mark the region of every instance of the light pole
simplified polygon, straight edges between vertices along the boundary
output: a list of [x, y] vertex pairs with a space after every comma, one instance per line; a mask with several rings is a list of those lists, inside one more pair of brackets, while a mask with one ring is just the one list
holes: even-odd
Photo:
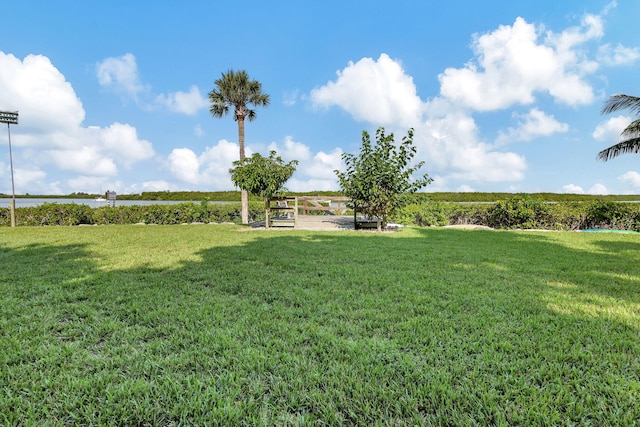
[[10, 124], [18, 125], [18, 112], [8, 112], [0, 111], [0, 123], [7, 123], [9, 144], [10, 166], [11, 173], [12, 193], [12, 198], [10, 204], [11, 227], [16, 227], [15, 208], [15, 192], [14, 179], [13, 166], [11, 145], [10, 130]]

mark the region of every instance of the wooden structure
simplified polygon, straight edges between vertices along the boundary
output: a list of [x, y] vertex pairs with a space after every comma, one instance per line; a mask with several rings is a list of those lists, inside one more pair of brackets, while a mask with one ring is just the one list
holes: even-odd
[[[349, 197], [317, 196], [301, 196], [299, 197], [276, 197], [267, 200], [265, 204], [265, 227], [294, 227], [301, 223], [307, 224], [311, 222], [318, 223], [330, 223], [333, 227], [344, 228], [348, 220], [351, 209], [347, 205], [350, 201]], [[354, 229], [364, 229], [377, 228], [377, 219], [360, 216], [356, 207], [353, 211], [352, 223]]]
[[376, 217], [371, 217], [367, 215], [363, 216], [359, 216], [358, 213], [359, 211], [356, 205], [353, 210], [354, 220], [354, 227], [356, 230], [361, 229], [368, 229], [377, 228], [378, 220]]
[[347, 197], [315, 196], [302, 196], [296, 198], [302, 204], [298, 207], [303, 211], [303, 215], [306, 215], [314, 211], [321, 211], [326, 215], [344, 215], [347, 211], [347, 203], [351, 200]]
[[275, 198], [267, 199], [265, 207], [265, 228], [276, 227], [295, 227], [298, 216], [298, 202], [296, 197], [277, 197]]

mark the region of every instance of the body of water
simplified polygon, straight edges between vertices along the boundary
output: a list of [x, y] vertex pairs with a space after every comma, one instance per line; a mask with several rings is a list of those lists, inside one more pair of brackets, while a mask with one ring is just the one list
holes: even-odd
[[[73, 198], [15, 198], [15, 204], [16, 208], [38, 206], [47, 203], [70, 204], [78, 204], [87, 205], [95, 208], [108, 205], [107, 201], [98, 201], [93, 199]], [[198, 204], [202, 202], [198, 201], [166, 201], [144, 200], [115, 200], [115, 206], [129, 206], [138, 205], [142, 206], [159, 204], [162, 205], [167, 205], [192, 202]], [[0, 198], [0, 208], [9, 208], [10, 204], [11, 198]], [[209, 201], [209, 203], [223, 204], [234, 203], [238, 203], [240, 202], [217, 201]]]

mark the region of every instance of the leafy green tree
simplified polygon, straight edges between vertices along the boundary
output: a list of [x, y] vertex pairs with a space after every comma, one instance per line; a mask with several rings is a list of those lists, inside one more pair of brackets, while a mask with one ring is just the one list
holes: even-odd
[[[238, 161], [233, 162], [234, 168], [230, 169], [231, 179], [236, 186], [254, 195], [260, 196], [267, 200], [278, 195], [284, 191], [284, 185], [291, 177], [295, 171], [299, 161], [295, 160], [285, 163], [281, 157], [277, 155], [275, 151], [270, 151], [269, 157], [264, 157], [258, 153], [255, 153], [250, 157], [244, 160], [244, 162]], [[266, 202], [267, 210], [266, 215], [269, 215], [269, 204]], [[266, 223], [268, 228], [268, 220]]]
[[415, 155], [416, 149], [413, 143], [414, 130], [410, 129], [399, 145], [395, 143], [393, 134], [386, 135], [384, 128], [380, 127], [376, 132], [375, 146], [371, 142], [370, 135], [364, 130], [362, 134], [362, 143], [359, 155], [345, 153], [342, 157], [347, 169], [343, 172], [335, 170], [342, 192], [351, 199], [354, 210], [377, 218], [377, 228], [380, 232], [387, 224], [388, 217], [407, 203], [407, 196], [432, 182], [427, 174], [417, 178], [413, 176], [416, 171], [423, 166], [424, 162], [420, 162], [413, 166], [409, 164]]
[[[244, 126], [245, 120], [253, 121], [256, 117], [256, 113], [250, 106], [269, 106], [269, 95], [263, 93], [261, 83], [256, 80], [251, 80], [245, 70], [236, 71], [230, 70], [226, 73], [222, 73], [221, 78], [215, 81], [215, 88], [209, 93], [210, 107], [210, 112], [216, 119], [227, 115], [233, 107], [233, 118], [238, 124], [239, 159], [241, 164], [245, 159], [245, 133]], [[248, 224], [248, 195], [246, 190], [241, 190], [241, 219], [243, 224]]]
[[[606, 149], [599, 152], [597, 158], [600, 160], [606, 161], [614, 158], [621, 154], [632, 153], [636, 153], [640, 152], [640, 117], [630, 123], [622, 132], [622, 141]], [[602, 110], [602, 114], [608, 114], [620, 110], [628, 110], [636, 115], [640, 115], [640, 98], [622, 94], [618, 94], [610, 97], [604, 104]]]

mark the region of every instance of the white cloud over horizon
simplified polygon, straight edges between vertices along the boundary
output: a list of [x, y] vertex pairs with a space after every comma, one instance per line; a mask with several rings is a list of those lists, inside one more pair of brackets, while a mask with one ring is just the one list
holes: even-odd
[[[337, 72], [337, 80], [328, 83], [324, 86], [313, 90], [310, 96], [313, 102], [325, 106], [335, 105], [354, 115], [354, 118], [378, 125], [382, 122], [396, 129], [406, 128], [410, 120], [415, 130], [414, 142], [418, 150], [415, 161], [426, 161], [431, 174], [442, 174], [458, 180], [488, 182], [519, 180], [523, 179], [527, 161], [516, 153], [496, 151], [488, 144], [484, 143], [479, 139], [477, 126], [472, 117], [462, 110], [454, 111], [441, 117], [425, 117], [425, 112], [429, 111], [429, 103], [423, 103], [417, 96], [413, 79], [405, 74], [400, 65], [383, 53], [377, 61], [365, 57], [356, 63], [350, 62], [346, 68]], [[378, 89], [378, 93], [364, 98], [356, 95], [363, 90], [359, 84], [366, 80], [370, 86]], [[400, 111], [391, 113], [398, 104], [404, 106]], [[404, 136], [399, 134], [396, 137], [398, 141]]]
[[[167, 156], [166, 164], [173, 177], [184, 183], [199, 186], [205, 185], [212, 191], [226, 190], [233, 188], [228, 171], [232, 167], [232, 163], [238, 158], [239, 147], [236, 143], [221, 139], [216, 145], [206, 148], [199, 154], [188, 148], [176, 148]], [[299, 164], [292, 178], [287, 182], [286, 187], [291, 191], [314, 191], [338, 190], [336, 175], [333, 171], [342, 167], [342, 150], [337, 148], [328, 153], [321, 151], [313, 153], [307, 145], [295, 141], [289, 136], [280, 144], [273, 142], [267, 147], [269, 151], [273, 150], [286, 161], [298, 160]], [[247, 157], [256, 151], [249, 145], [245, 147]]]
[[[228, 171], [232, 166], [233, 161], [237, 160], [239, 151], [239, 146], [235, 143], [225, 140], [221, 140], [214, 146], [210, 147], [206, 147], [202, 153], [198, 154], [191, 149], [186, 147], [173, 149], [167, 157], [166, 161], [168, 169], [173, 177], [184, 183], [196, 185], [206, 185], [210, 187], [212, 191], [229, 189], [233, 187]], [[245, 150], [247, 157], [252, 154], [250, 147], [246, 147]]]
[[28, 164], [31, 168], [15, 167], [16, 191], [44, 191], [46, 195], [51, 191], [60, 191], [61, 186], [77, 191], [91, 191], [85, 187], [76, 187], [81, 181], [70, 179], [65, 183], [46, 184], [47, 170], [51, 165], [60, 170], [85, 176], [102, 177], [114, 176], [120, 168], [129, 169], [134, 163], [151, 158], [155, 154], [151, 143], [138, 138], [135, 128], [127, 124], [114, 123], [108, 127], [84, 126], [85, 112], [81, 102], [71, 85], [47, 57], [40, 55], [28, 55], [22, 60], [0, 51], [0, 92], [4, 94], [0, 109], [20, 109], [19, 127], [14, 132], [13, 142], [16, 148], [20, 149], [14, 160], [17, 164]]
[[630, 185], [632, 189], [636, 190], [640, 189], [640, 173], [639, 173], [635, 171], [629, 171], [619, 177], [618, 179], [624, 183]]
[[562, 187], [564, 193], [575, 194], [584, 194], [584, 192], [583, 188], [577, 185], [573, 184], [567, 184]]
[[604, 184], [600, 183], [596, 183], [588, 190], [588, 194], [599, 195], [607, 195], [610, 193], [608, 189]]

